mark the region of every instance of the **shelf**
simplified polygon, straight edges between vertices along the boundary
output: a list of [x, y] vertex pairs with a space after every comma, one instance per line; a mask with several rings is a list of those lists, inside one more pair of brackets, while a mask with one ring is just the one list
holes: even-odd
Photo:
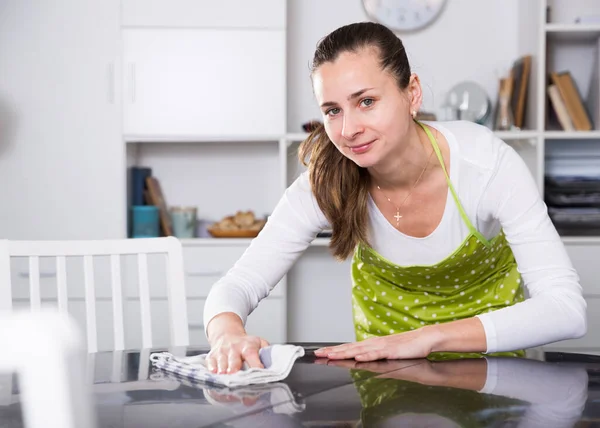
[[561, 238], [564, 244], [567, 245], [600, 245], [600, 236], [562, 236]]
[[285, 135], [285, 139], [292, 142], [301, 142], [305, 140], [310, 134], [308, 133], [289, 133]]
[[[522, 130], [520, 131], [494, 131], [495, 135], [502, 139], [514, 140], [535, 138], [539, 136], [539, 132], [531, 130]], [[300, 134], [286, 134], [285, 138], [290, 141], [296, 142], [300, 142], [307, 138], [309, 134]]]
[[[299, 134], [270, 135], [206, 136], [149, 136], [125, 135], [124, 140], [127, 144], [146, 143], [199, 143], [230, 142], [234, 143], [247, 142], [277, 142], [284, 138], [291, 142], [302, 142], [309, 134]], [[522, 131], [493, 131], [498, 138], [505, 140], [513, 140], [534, 139], [541, 135], [545, 138], [550, 139], [600, 139], [600, 130], [588, 131], [574, 131], [570, 132], [560, 131], [546, 131], [541, 133], [537, 131], [529, 130]]]
[[186, 247], [201, 246], [248, 246], [251, 242], [253, 238], [192, 238], [188, 239], [180, 239], [182, 245]]
[[523, 130], [519, 131], [494, 131], [494, 135], [503, 140], [514, 140], [533, 139], [539, 137], [540, 133], [536, 131], [528, 130]]
[[[189, 247], [200, 246], [204, 247], [209, 246], [249, 246], [252, 240], [251, 238], [193, 238], [191, 239], [180, 239], [181, 242], [184, 247]], [[567, 245], [600, 245], [600, 236], [562, 236], [561, 239]], [[312, 247], [328, 247], [330, 242], [330, 238], [317, 238], [309, 245]]]
[[[246, 246], [250, 245], [252, 238], [193, 238], [189, 239], [181, 239], [180, 241], [184, 247], [205, 246]], [[331, 238], [316, 238], [311, 244], [311, 246], [328, 246]]]
[[330, 238], [316, 238], [311, 244], [311, 246], [323, 246], [328, 247], [330, 242]]
[[593, 131], [547, 131], [543, 133], [544, 138], [549, 139], [600, 139], [600, 131], [595, 130]]
[[127, 143], [200, 143], [229, 142], [239, 143], [240, 142], [279, 142], [283, 135], [223, 135], [219, 136], [213, 135], [131, 135], [125, 135], [123, 140]]
[[600, 25], [596, 24], [557, 24], [546, 24], [546, 33], [549, 38], [555, 41], [590, 41], [597, 40], [600, 36]]
[[[521, 130], [519, 131], [494, 131], [494, 134], [499, 138], [506, 140], [511, 140], [530, 139], [538, 137], [541, 134], [537, 131], [529, 130]], [[289, 141], [294, 142], [300, 142], [307, 138], [309, 134], [296, 133], [298, 134], [286, 134], [285, 138]]]

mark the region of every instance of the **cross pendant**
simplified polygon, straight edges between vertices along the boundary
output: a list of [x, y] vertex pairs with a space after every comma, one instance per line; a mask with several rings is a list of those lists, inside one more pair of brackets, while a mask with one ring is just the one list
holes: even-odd
[[399, 212], [398, 210], [397, 212], [394, 216], [394, 218], [395, 218], [398, 223], [401, 217], [402, 219], [402, 217]]

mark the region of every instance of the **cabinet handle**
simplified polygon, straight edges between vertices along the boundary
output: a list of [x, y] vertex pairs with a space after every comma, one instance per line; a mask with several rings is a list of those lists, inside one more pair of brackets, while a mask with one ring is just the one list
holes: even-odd
[[224, 272], [220, 271], [207, 271], [205, 272], [186, 272], [186, 276], [191, 277], [205, 277], [218, 276], [222, 276]]
[[193, 329], [204, 330], [204, 324], [200, 323], [189, 323], [188, 326], [189, 329]]
[[115, 63], [110, 63], [107, 70], [108, 90], [107, 96], [109, 104], [114, 104], [114, 100], [115, 98], [114, 94], [115, 88], [114, 64]]
[[130, 95], [131, 103], [135, 103], [136, 99], [136, 76], [135, 63], [131, 63], [129, 66], [130, 72]]
[[[39, 274], [40, 278], [52, 278], [56, 277], [56, 273], [54, 272], [40, 272]], [[18, 276], [21, 278], [28, 278], [30, 277], [30, 273], [28, 272], [19, 272]]]

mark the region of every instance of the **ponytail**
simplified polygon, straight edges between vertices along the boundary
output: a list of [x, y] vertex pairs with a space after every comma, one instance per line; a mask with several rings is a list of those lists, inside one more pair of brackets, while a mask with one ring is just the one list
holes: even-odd
[[342, 154], [330, 140], [326, 133], [323, 125], [319, 125], [300, 146], [298, 154], [301, 163], [308, 167], [310, 184], [319, 206], [332, 227], [332, 236], [329, 248], [336, 259], [342, 261], [351, 256], [358, 244], [368, 245], [368, 215], [369, 175], [366, 169], [362, 168]]

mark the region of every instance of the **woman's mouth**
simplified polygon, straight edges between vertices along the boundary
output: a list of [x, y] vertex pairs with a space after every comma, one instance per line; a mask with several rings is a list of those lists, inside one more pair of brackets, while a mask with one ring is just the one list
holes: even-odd
[[370, 142], [362, 145], [351, 147], [349, 147], [353, 154], [361, 154], [369, 150], [372, 145], [374, 141], [372, 141]]

